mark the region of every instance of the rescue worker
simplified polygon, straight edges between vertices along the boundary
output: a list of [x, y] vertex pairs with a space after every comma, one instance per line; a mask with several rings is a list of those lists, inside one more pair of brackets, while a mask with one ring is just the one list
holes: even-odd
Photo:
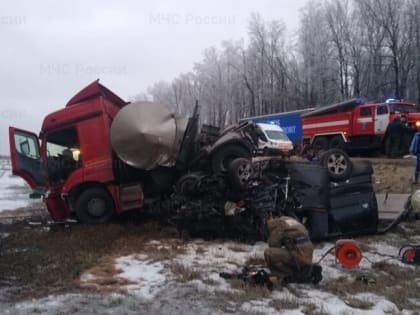
[[416, 132], [412, 140], [410, 145], [410, 149], [409, 149], [411, 154], [416, 155], [416, 163], [414, 175], [414, 183], [417, 184], [418, 182], [420, 171], [420, 131], [419, 131], [417, 132]]
[[402, 136], [401, 142], [400, 153], [401, 155], [405, 155], [409, 153], [409, 148], [410, 144], [415, 132], [415, 129], [408, 124], [406, 115], [402, 115], [401, 118], [401, 122], [403, 131]]
[[404, 133], [404, 127], [401, 121], [401, 117], [397, 117], [390, 123], [389, 123], [385, 133], [386, 139], [386, 154], [388, 158], [394, 158], [399, 156], [400, 154], [401, 141]]
[[286, 278], [291, 276], [293, 277], [295, 273], [305, 269], [306, 270], [312, 265], [313, 249], [313, 245], [309, 238], [308, 232], [304, 225], [293, 218], [286, 216], [269, 220], [267, 223], [269, 235], [268, 244], [269, 248], [265, 249], [264, 256], [266, 263], [272, 274], [278, 278], [279, 283], [283, 283]]

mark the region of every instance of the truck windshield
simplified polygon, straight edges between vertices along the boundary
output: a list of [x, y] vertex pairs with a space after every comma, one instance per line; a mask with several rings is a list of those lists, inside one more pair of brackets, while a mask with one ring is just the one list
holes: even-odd
[[417, 111], [416, 107], [409, 104], [391, 104], [390, 107], [390, 111], [394, 113], [413, 113], [417, 112]]
[[75, 128], [71, 128], [62, 130], [48, 134], [46, 140], [48, 175], [51, 183], [57, 183], [65, 181], [73, 171], [81, 166], [81, 161], [80, 148], [77, 133]]
[[265, 131], [266, 133], [268, 138], [274, 140], [279, 140], [290, 141], [286, 134], [284, 132], [276, 130], [267, 130]]

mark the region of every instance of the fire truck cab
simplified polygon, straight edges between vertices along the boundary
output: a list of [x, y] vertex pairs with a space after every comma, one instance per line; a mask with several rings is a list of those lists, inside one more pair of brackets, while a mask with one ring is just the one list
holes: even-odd
[[366, 150], [376, 150], [381, 149], [384, 143], [388, 124], [397, 117], [405, 116], [406, 120], [406, 128], [409, 138], [420, 126], [420, 113], [417, 108], [416, 104], [392, 99], [382, 102], [368, 103], [358, 99], [354, 99], [349, 101], [320, 108], [302, 115], [303, 142], [312, 144], [315, 147], [323, 150], [331, 148]]

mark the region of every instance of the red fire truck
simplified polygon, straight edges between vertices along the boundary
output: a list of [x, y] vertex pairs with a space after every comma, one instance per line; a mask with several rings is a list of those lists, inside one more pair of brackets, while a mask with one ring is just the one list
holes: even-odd
[[389, 99], [384, 102], [366, 102], [361, 99], [353, 99], [348, 101], [319, 108], [302, 115], [303, 143], [311, 144], [318, 149], [339, 148], [362, 150], [377, 150], [383, 148], [385, 141], [387, 125], [397, 117], [406, 116], [408, 129], [407, 127], [408, 138], [413, 134], [415, 130], [420, 128], [420, 113], [416, 104], [400, 100]]

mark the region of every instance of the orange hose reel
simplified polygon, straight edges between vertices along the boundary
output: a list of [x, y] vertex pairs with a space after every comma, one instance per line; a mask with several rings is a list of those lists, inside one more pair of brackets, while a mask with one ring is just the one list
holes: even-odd
[[335, 245], [335, 250], [336, 262], [340, 263], [344, 268], [353, 268], [358, 266], [362, 258], [362, 252], [360, 248], [355, 241], [351, 240], [338, 240]]

